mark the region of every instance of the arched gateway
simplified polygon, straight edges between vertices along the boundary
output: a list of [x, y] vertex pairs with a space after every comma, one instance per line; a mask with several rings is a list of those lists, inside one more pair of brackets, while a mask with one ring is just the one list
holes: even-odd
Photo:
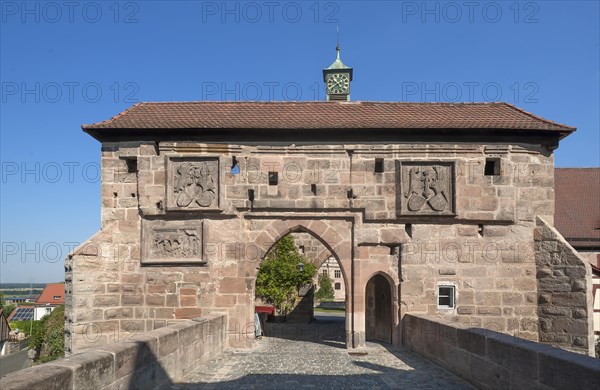
[[[253, 243], [262, 252], [261, 262], [266, 255], [276, 244], [282, 238], [290, 233], [305, 232], [318, 240], [327, 250], [327, 254], [335, 258], [340, 266], [342, 277], [346, 287], [346, 343], [347, 347], [352, 347], [352, 328], [353, 324], [352, 299], [350, 277], [352, 270], [350, 258], [351, 248], [351, 224], [343, 219], [330, 221], [313, 219], [274, 220], [265, 226], [258, 224], [260, 231]], [[317, 258], [315, 263], [318, 267], [326, 259], [320, 254]], [[252, 323], [254, 310], [252, 306], [248, 314]], [[258, 272], [258, 265], [254, 269], [254, 279]]]
[[[107, 121], [83, 126], [83, 130], [102, 143], [102, 229], [66, 259], [66, 347], [73, 351], [161, 327], [171, 322], [215, 312], [226, 313], [228, 346], [252, 347], [254, 314], [253, 290], [258, 266], [269, 249], [286, 233], [304, 231], [316, 237], [339, 262], [347, 292], [346, 341], [348, 348], [361, 347], [368, 338], [400, 344], [402, 319], [405, 313], [428, 313], [481, 326], [493, 322], [496, 331], [509, 332], [518, 329], [521, 337], [537, 338], [536, 266], [532, 258], [536, 216], [552, 220], [553, 152], [560, 139], [575, 129], [539, 118], [505, 103], [452, 104], [348, 102], [352, 71], [338, 59], [323, 73], [328, 87], [328, 102], [217, 102], [139, 103]], [[536, 185], [518, 173], [535, 170]]]

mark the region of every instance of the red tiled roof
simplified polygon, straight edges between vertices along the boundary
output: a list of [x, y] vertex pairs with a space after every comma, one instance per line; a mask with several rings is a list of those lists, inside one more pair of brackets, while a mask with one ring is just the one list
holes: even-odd
[[[64, 283], [60, 283], [58, 284], [47, 284], [39, 297], [36, 301], [36, 304], [64, 304], [65, 300], [64, 299], [65, 291], [64, 287]], [[59, 299], [53, 299], [58, 295]]]
[[206, 128], [301, 129], [389, 128], [440, 129], [506, 129], [549, 130], [571, 133], [575, 128], [544, 119], [506, 103], [418, 103], [396, 102], [143, 102], [135, 105], [114, 117], [102, 122], [82, 126], [83, 130], [100, 129], [199, 129]]
[[600, 168], [555, 168], [555, 215], [554, 224], [556, 229], [575, 247], [581, 247], [600, 246], [600, 222]]
[[16, 312], [19, 307], [15, 307], [12, 312], [8, 315], [7, 320], [7, 321], [11, 321], [12, 317], [14, 316]]

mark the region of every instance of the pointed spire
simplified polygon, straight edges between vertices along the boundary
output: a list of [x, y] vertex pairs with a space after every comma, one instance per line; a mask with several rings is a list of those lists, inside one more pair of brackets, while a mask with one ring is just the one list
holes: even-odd
[[349, 69], [341, 60], [340, 53], [340, 49], [339, 42], [336, 47], [336, 58], [334, 62], [327, 68], [325, 69]]
[[337, 27], [336, 58], [332, 64], [323, 70], [323, 80], [326, 84], [327, 101], [337, 100], [338, 101], [349, 101], [350, 97], [350, 83], [353, 77], [353, 69], [345, 65], [341, 60], [339, 36], [339, 27]]

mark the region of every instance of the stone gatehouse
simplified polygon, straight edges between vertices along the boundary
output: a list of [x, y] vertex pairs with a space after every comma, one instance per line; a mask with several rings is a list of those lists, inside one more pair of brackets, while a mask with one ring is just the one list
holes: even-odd
[[175, 321], [213, 313], [226, 313], [228, 346], [251, 347], [254, 342], [254, 286], [260, 261], [279, 239], [291, 232], [308, 233], [324, 246], [323, 260], [331, 255], [340, 263], [346, 296], [346, 347], [361, 347], [370, 339], [400, 344], [405, 313], [433, 313], [448, 320], [544, 342], [585, 353], [590, 353], [591, 301], [586, 276], [592, 271], [552, 227], [554, 206], [553, 153], [561, 139], [576, 129], [538, 117], [506, 103], [399, 103], [349, 102], [343, 76], [353, 76], [340, 62], [324, 71], [331, 102], [201, 102], [139, 103], [107, 121], [83, 126], [83, 130], [101, 143], [101, 230], [66, 258], [67, 322], [66, 346], [70, 352], [162, 327]]

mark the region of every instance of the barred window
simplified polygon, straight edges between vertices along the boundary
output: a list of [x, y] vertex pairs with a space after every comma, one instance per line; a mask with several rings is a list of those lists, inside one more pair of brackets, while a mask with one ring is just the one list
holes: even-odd
[[455, 305], [455, 286], [438, 286], [437, 305], [438, 309], [453, 309]]

